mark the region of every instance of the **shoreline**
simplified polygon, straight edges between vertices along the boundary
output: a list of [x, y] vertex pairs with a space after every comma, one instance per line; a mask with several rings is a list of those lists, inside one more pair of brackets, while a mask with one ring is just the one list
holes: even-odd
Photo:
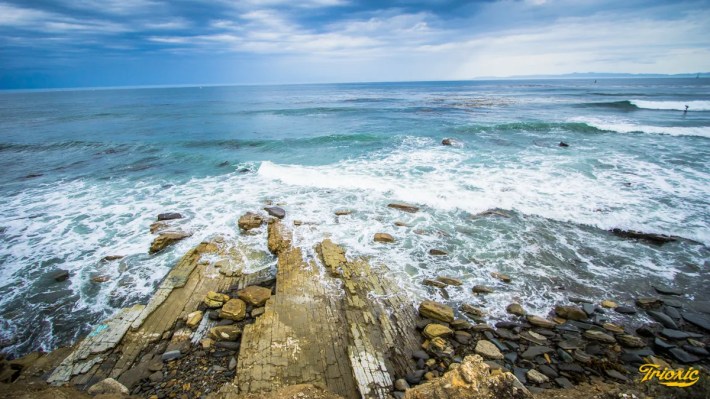
[[[16, 383], [40, 376], [56, 385], [68, 383], [82, 390], [113, 377], [132, 394], [148, 397], [182, 393], [199, 397], [197, 390], [206, 389], [225, 398], [238, 394], [261, 393], [298, 384], [322, 386], [344, 397], [457, 397], [430, 394], [449, 375], [471, 371], [483, 389], [501, 377], [509, 398], [552, 394], [560, 389], [573, 391], [586, 384], [634, 388], [640, 363], [666, 364], [673, 369], [691, 366], [708, 370], [709, 315], [685, 310], [676, 292], [667, 287], [656, 287], [656, 296], [637, 298], [635, 307], [570, 299], [547, 315], [527, 315], [522, 304], [507, 306], [514, 319], [489, 325], [482, 319], [487, 310], [464, 304], [456, 308], [430, 301], [415, 303], [385, 276], [386, 269], [369, 265], [365, 259], [349, 259], [345, 249], [325, 238], [316, 249], [317, 257], [304, 256], [305, 251], [293, 244], [291, 228], [283, 226], [284, 209], [269, 206], [264, 212], [244, 214], [237, 223], [243, 233], [266, 224], [268, 248], [277, 259], [278, 268], [245, 275], [240, 273], [248, 259], [223, 240], [216, 237], [187, 252], [170, 272], [149, 302], [123, 311], [101, 324], [69, 353], [61, 348], [45, 356], [31, 355], [4, 364], [4, 378]], [[610, 312], [645, 312], [658, 323], [635, 328], [608, 323], [604, 315]], [[170, 218], [160, 218], [152, 232], [158, 234], [150, 252], [156, 252], [188, 236], [170, 229]], [[461, 284], [454, 276], [442, 276], [422, 283], [443, 291]], [[477, 285], [470, 296], [485, 297], [491, 288]], [[402, 212], [416, 212], [415, 205], [391, 204]], [[378, 232], [372, 240], [387, 244], [393, 237]], [[213, 385], [201, 385], [206, 374], [215, 376]], [[244, 290], [260, 291], [261, 299], [244, 294]], [[446, 256], [446, 252], [432, 249], [431, 256]], [[51, 373], [35, 365], [41, 358]], [[505, 282], [507, 275], [490, 276]], [[471, 390], [470, 382], [458, 388]], [[706, 370], [700, 380], [708, 381]]]

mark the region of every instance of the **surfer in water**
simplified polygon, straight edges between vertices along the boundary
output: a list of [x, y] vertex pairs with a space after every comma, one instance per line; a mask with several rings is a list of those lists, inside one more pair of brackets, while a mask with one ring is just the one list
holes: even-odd
[[687, 114], [687, 113], [689, 106], [687, 105], [685, 105], [685, 109], [683, 113], [686, 114]]

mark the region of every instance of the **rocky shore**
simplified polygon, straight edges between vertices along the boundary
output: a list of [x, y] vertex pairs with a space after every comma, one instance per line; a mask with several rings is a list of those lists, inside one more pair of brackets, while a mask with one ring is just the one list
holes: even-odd
[[[304, 223], [294, 220], [292, 228], [284, 223], [285, 209], [272, 205], [261, 212], [247, 212], [234, 224], [243, 234], [263, 234], [277, 267], [250, 274], [242, 273], [250, 260], [248, 251], [239, 251], [240, 242], [211, 236], [181, 257], [147, 304], [123, 309], [74, 346], [0, 362], [0, 390], [8, 397], [75, 397], [210, 398], [217, 399], [240, 398], [528, 398], [709, 397], [708, 368], [710, 364], [710, 307], [687, 307], [688, 299], [670, 287], [654, 286], [648, 297], [640, 297], [632, 304], [619, 304], [612, 298], [570, 298], [545, 314], [529, 314], [524, 303], [508, 304], [509, 320], [488, 324], [487, 309], [467, 303], [455, 304], [427, 300], [416, 302], [387, 277], [387, 268], [347, 254], [346, 249], [326, 238], [312, 250], [294, 246], [293, 231]], [[640, 382], [639, 365], [656, 364], [662, 368], [699, 370], [699, 382], [686, 388], [665, 387], [656, 381]], [[148, 252], [156, 253], [190, 234], [170, 228], [170, 221], [182, 217], [176, 213], [160, 214], [150, 229], [156, 237]], [[457, 276], [441, 276], [421, 282], [447, 299], [447, 290], [464, 288]], [[608, 315], [629, 315], [642, 312], [652, 321], [639, 327], [612, 323]], [[397, 241], [388, 233], [376, 233], [372, 245], [388, 245]], [[492, 293], [490, 286], [477, 285], [470, 291], [471, 299]], [[389, 208], [416, 214], [417, 206], [393, 202]], [[490, 281], [510, 282], [509, 275], [493, 272]], [[447, 256], [447, 252], [431, 247], [430, 256]], [[338, 217], [351, 211], [335, 210]]]

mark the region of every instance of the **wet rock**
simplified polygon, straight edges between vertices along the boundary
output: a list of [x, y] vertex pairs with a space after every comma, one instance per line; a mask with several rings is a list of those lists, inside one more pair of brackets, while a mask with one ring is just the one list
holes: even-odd
[[561, 388], [567, 388], [565, 389], [571, 388], [575, 387], [574, 386], [571, 381], [564, 377], [559, 377], [561, 378], [556, 378], [555, 381]]
[[652, 318], [660, 323], [664, 326], [671, 329], [678, 329], [677, 325], [670, 317], [663, 313], [655, 311], [647, 311], [648, 315]]
[[682, 317], [680, 313], [676, 308], [669, 306], [664, 306], [663, 308], [663, 312], [670, 317], [675, 320], [680, 320]]
[[535, 357], [554, 352], [554, 349], [546, 346], [531, 346], [524, 352], [520, 355], [525, 359], [530, 360], [535, 358]]
[[510, 303], [506, 308], [507, 313], [519, 316], [525, 316], [526, 312], [525, 311], [521, 305], [517, 303]]
[[614, 310], [619, 313], [622, 314], [633, 314], [637, 313], [637, 310], [635, 308], [627, 306], [619, 306], [614, 309]]
[[427, 372], [424, 370], [417, 370], [411, 373], [410, 373], [405, 376], [405, 380], [410, 384], [415, 385], [419, 384], [422, 380], [424, 375]]
[[399, 379], [397, 379], [394, 384], [394, 389], [398, 391], [405, 391], [410, 388], [410, 387], [406, 380], [401, 378]]
[[[582, 305], [582, 309], [588, 316], [592, 316], [596, 312], [596, 308], [595, 305], [588, 303], [586, 303]], [[600, 313], [604, 311], [600, 309]]]
[[689, 337], [688, 342], [689, 344], [693, 346], [703, 348], [707, 346], [703, 343], [694, 339], [690, 338]]
[[670, 242], [676, 241], [676, 238], [671, 236], [658, 234], [646, 233], [630, 230], [624, 230], [616, 228], [611, 230], [612, 233], [620, 237], [626, 238], [637, 239], [648, 241], [654, 244], [661, 245]]
[[616, 339], [612, 336], [607, 334], [600, 331], [592, 330], [588, 330], [583, 333], [585, 338], [592, 340], [610, 344], [616, 343]]
[[640, 297], [636, 299], [636, 305], [644, 309], [651, 309], [660, 307], [663, 303], [663, 302], [660, 298], [650, 297]]
[[225, 303], [221, 309], [219, 315], [220, 318], [233, 320], [238, 321], [243, 320], [246, 316], [246, 304], [243, 300], [239, 299], [231, 299]]
[[112, 378], [107, 378], [91, 386], [87, 391], [87, 393], [93, 396], [105, 394], [108, 395], [129, 395], [129, 390], [125, 386]]
[[526, 374], [527, 379], [533, 383], [538, 384], [542, 384], [549, 381], [549, 378], [545, 375], [538, 371], [534, 369], [530, 369]]
[[554, 328], [557, 324], [552, 321], [548, 320], [538, 316], [532, 315], [528, 315], [526, 319], [531, 324], [538, 327], [547, 328]]
[[269, 215], [275, 217], [279, 219], [283, 219], [285, 217], [286, 213], [284, 209], [280, 207], [276, 206], [270, 206], [272, 207], [267, 207], [263, 208]]
[[459, 309], [462, 312], [475, 318], [483, 317], [486, 314], [483, 310], [473, 306], [469, 304], [462, 304]]
[[621, 345], [626, 347], [635, 348], [641, 348], [645, 346], [645, 342], [640, 338], [632, 335], [626, 334], [621, 334], [616, 337]]
[[663, 329], [662, 329], [660, 333], [663, 337], [675, 340], [679, 340], [686, 339], [690, 337], [690, 334], [682, 331], [671, 329], [665, 328]]
[[173, 351], [169, 351], [162, 354], [161, 359], [164, 363], [165, 362], [173, 360], [180, 358], [182, 354], [180, 350], [171, 350]]
[[430, 357], [425, 351], [419, 350], [417, 350], [412, 352], [412, 357], [415, 359], [420, 360], [425, 360], [425, 361], [430, 359]]
[[419, 209], [418, 207], [406, 203], [398, 202], [394, 202], [387, 205], [390, 208], [397, 209], [406, 212], [412, 213], [416, 213]]
[[376, 242], [387, 243], [391, 243], [395, 242], [395, 240], [393, 236], [389, 234], [385, 233], [376, 233], [374, 236], [374, 241]]
[[558, 146], [561, 147], [569, 147], [569, 143], [568, 145], [566, 142], [560, 141], [562, 142], [559, 142]]
[[58, 282], [62, 282], [68, 279], [70, 275], [68, 271], [66, 270], [60, 269], [52, 275], [53, 279]]
[[606, 375], [614, 379], [624, 382], [628, 382], [628, 378], [622, 374], [618, 371], [613, 369], [606, 369], [605, 371]]
[[447, 284], [437, 280], [428, 279], [424, 279], [422, 282], [423, 285], [430, 286], [438, 288], [443, 288], [447, 287]]
[[443, 325], [435, 323], [432, 323], [427, 325], [423, 331], [423, 335], [428, 338], [433, 338], [443, 336], [449, 336], [453, 334], [453, 330]]
[[676, 347], [676, 345], [670, 343], [660, 338], [655, 338], [654, 341], [654, 345], [659, 348], [663, 350], [668, 350]]
[[165, 221], [169, 220], [180, 219], [184, 217], [179, 213], [175, 212], [169, 212], [167, 213], [162, 213], [157, 216], [157, 220], [160, 221]]
[[574, 361], [574, 359], [569, 353], [564, 350], [560, 349], [557, 350], [558, 355], [563, 362], [569, 363]]
[[489, 294], [494, 292], [495, 291], [491, 288], [487, 286], [483, 285], [475, 285], [472, 289], [473, 293], [476, 294]]
[[655, 336], [659, 329], [657, 324], [652, 325], [646, 324], [636, 329], [636, 333], [641, 336], [647, 337], [651, 337]]
[[710, 331], [710, 317], [696, 313], [693, 313], [685, 311], [682, 314], [683, 319], [694, 325], [707, 331]]
[[491, 272], [491, 276], [501, 281], [506, 283], [510, 283], [512, 281], [511, 277], [505, 274], [497, 272]]
[[609, 300], [604, 300], [600, 303], [603, 308], [614, 309], [618, 307], [618, 305], [616, 302]]
[[496, 399], [500, 398], [515, 399], [522, 399], [533, 398], [530, 393], [511, 373], [498, 371], [492, 373], [489, 365], [485, 364], [481, 356], [467, 356], [459, 366], [447, 372], [441, 377], [407, 390], [405, 395], [405, 399]]
[[433, 256], [443, 256], [448, 255], [448, 252], [438, 249], [430, 249], [428, 253]]
[[551, 367], [547, 365], [541, 365], [537, 368], [541, 373], [547, 376], [548, 378], [553, 379], [559, 377], [559, 374]]
[[102, 283], [110, 281], [110, 277], [108, 276], [95, 276], [91, 278], [91, 281], [94, 283]]
[[104, 256], [101, 260], [101, 262], [111, 262], [111, 261], [123, 259], [125, 257], [122, 255], [106, 255], [108, 256]]
[[177, 231], [171, 232], [164, 232], [159, 234], [153, 241], [150, 246], [149, 253], [154, 254], [163, 250], [168, 246], [173, 244], [190, 236], [190, 234], [185, 232]]
[[585, 321], [588, 317], [587, 313], [582, 309], [578, 307], [574, 306], [555, 306], [555, 313], [559, 316], [565, 319]]
[[547, 343], [547, 338], [533, 331], [525, 331], [520, 334], [520, 338], [537, 345], [543, 345]]
[[353, 211], [349, 209], [340, 209], [338, 210], [337, 210], [333, 213], [337, 216], [344, 216], [349, 215], [353, 213]]
[[691, 354], [704, 357], [710, 356], [710, 352], [709, 352], [704, 348], [686, 344], [684, 344], [683, 346], [682, 344], [682, 349]]
[[615, 334], [622, 334], [626, 331], [622, 327], [612, 323], [605, 323], [601, 326], [606, 330], [609, 331]]
[[473, 325], [469, 322], [460, 318], [449, 323], [450, 327], [455, 330], [467, 330], [471, 329]]
[[679, 296], [683, 294], [680, 290], [665, 285], [659, 284], [653, 284], [652, 286], [658, 293], [666, 295], [675, 295]]
[[454, 320], [454, 313], [452, 308], [448, 306], [432, 301], [423, 301], [419, 307], [419, 312], [422, 317], [445, 322], [448, 323]]
[[241, 334], [241, 330], [238, 326], [234, 325], [229, 325], [225, 326], [216, 326], [209, 330], [209, 337], [217, 341], [236, 341]]
[[195, 311], [188, 314], [186, 319], [186, 323], [187, 327], [194, 329], [199, 325], [203, 317], [203, 312], [201, 311]]
[[475, 348], [475, 352], [480, 355], [487, 359], [504, 359], [503, 355], [500, 351], [494, 344], [489, 341], [485, 340], [479, 340]]
[[237, 296], [246, 303], [256, 307], [262, 307], [271, 296], [271, 289], [259, 286], [249, 286], [237, 292]]
[[699, 357], [692, 355], [682, 349], [676, 347], [669, 349], [670, 354], [677, 360], [682, 363], [696, 363], [700, 361]]
[[238, 227], [243, 230], [247, 231], [256, 228], [260, 227], [264, 223], [264, 219], [259, 215], [251, 212], [247, 212], [247, 213], [241, 216], [238, 220]]
[[447, 285], [454, 286], [460, 286], [464, 283], [461, 280], [454, 278], [443, 276], [439, 276], [435, 279]]
[[165, 222], [154, 222], [149, 226], [149, 230], [151, 234], [153, 234], [166, 229], [170, 226]]

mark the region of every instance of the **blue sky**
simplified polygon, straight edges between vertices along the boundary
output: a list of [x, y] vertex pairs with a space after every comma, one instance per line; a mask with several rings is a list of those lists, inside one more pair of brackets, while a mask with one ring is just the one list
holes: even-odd
[[192, 84], [242, 84], [470, 79], [475, 77], [588, 72], [675, 73], [710, 71], [710, 1], [563, 0], [475, 1], [419, 0], [379, 1], [321, 0], [209, 0], [0, 0], [0, 88], [18, 88]]

